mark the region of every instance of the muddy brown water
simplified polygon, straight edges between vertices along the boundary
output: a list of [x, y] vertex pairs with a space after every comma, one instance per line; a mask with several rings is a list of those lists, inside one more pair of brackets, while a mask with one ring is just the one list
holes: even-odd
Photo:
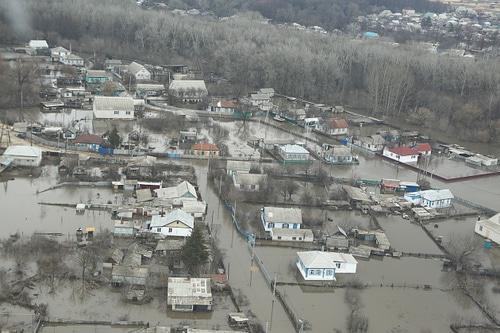
[[[97, 188], [63, 188], [39, 194], [35, 193], [57, 183], [56, 167], [46, 166], [40, 178], [21, 177], [0, 184], [1, 238], [16, 232], [27, 234], [37, 231], [46, 232], [61, 232], [72, 237], [77, 227], [93, 225], [99, 228], [111, 228], [112, 224], [108, 213], [87, 211], [84, 215], [77, 215], [74, 209], [39, 205], [40, 201], [75, 203], [89, 201], [119, 201], [123, 198], [109, 189]], [[390, 290], [386, 288], [374, 288], [361, 291], [366, 314], [370, 321], [369, 331], [384, 332], [397, 329], [401, 332], [417, 332], [430, 327], [433, 331], [446, 332], [455, 315], [481, 317], [477, 310], [461, 303], [448, 293], [436, 290], [428, 291], [405, 288]], [[195, 166], [202, 195], [209, 205], [207, 220], [211, 225], [213, 216], [214, 233], [225, 256], [224, 263], [229, 269], [229, 281], [237, 293], [241, 292], [248, 303], [243, 309], [251, 309], [262, 323], [271, 322], [272, 293], [260, 272], [250, 273], [250, 252], [245, 241], [235, 232], [226, 209], [221, 205], [213, 190], [206, 184], [207, 162], [187, 162]], [[381, 260], [360, 261], [357, 278], [372, 285], [404, 282], [411, 284], [428, 284], [438, 287], [446, 287], [447, 275], [440, 270], [440, 261], [411, 258], [394, 259], [385, 258]], [[329, 332], [334, 328], [345, 329], [346, 308], [341, 290], [334, 293], [318, 292], [294, 286], [285, 287], [287, 296], [298, 315], [311, 323], [313, 332]], [[493, 208], [499, 208], [500, 196], [500, 177], [494, 177], [446, 185], [432, 180], [437, 187], [450, 187], [455, 194]], [[359, 166], [352, 168], [332, 168], [332, 175], [356, 176], [374, 179], [385, 177], [393, 179], [397, 172], [402, 180], [416, 180], [416, 173], [401, 167], [398, 172], [393, 165], [383, 160], [366, 157]], [[391, 242], [397, 247], [435, 252], [433, 245], [420, 238], [420, 232], [408, 225], [400, 226], [397, 221], [384, 222]], [[283, 250], [257, 248], [256, 252], [260, 255], [271, 273], [275, 272], [292, 282], [296, 273], [290, 266], [294, 259], [296, 250], [287, 249]], [[275, 303], [271, 332], [293, 332], [292, 326], [280, 303]], [[147, 306], [134, 312], [127, 307], [121, 308], [117, 315], [123, 312], [130, 313], [130, 320], [162, 318], [167, 323], [174, 319], [157, 310], [159, 314], [148, 316]], [[63, 313], [73, 307], [70, 294], [54, 302], [53, 311]], [[106, 291], [105, 296], [95, 298], [92, 308], [97, 315], [100, 308], [111, 306], [102, 300], [110, 297]], [[192, 319], [181, 319], [201, 326], [208, 324], [207, 319]], [[67, 316], [91, 317], [96, 314], [75, 311]], [[160, 303], [153, 303], [153, 307], [160, 307]]]

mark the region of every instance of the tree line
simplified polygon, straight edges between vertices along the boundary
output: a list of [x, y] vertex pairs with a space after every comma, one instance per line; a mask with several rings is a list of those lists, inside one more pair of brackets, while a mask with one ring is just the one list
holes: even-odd
[[[231, 84], [229, 94], [242, 95], [253, 89], [268, 86], [273, 87], [280, 93], [323, 103], [342, 104], [365, 109], [373, 115], [381, 117], [397, 117], [415, 122], [422, 127], [428, 127], [459, 134], [465, 138], [486, 141], [494, 140], [500, 132], [500, 98], [498, 94], [500, 79], [499, 60], [491, 58], [455, 58], [430, 54], [417, 45], [396, 46], [382, 41], [369, 41], [351, 40], [341, 36], [316, 34], [259, 23], [248, 16], [242, 16], [223, 21], [199, 18], [173, 16], [168, 13], [142, 10], [134, 4], [117, 0], [103, 2], [96, 0], [50, 1], [20, 0], [31, 17], [32, 33], [29, 38], [46, 38], [53, 45], [62, 43], [87, 54], [97, 54], [141, 60], [157, 64], [184, 63], [207, 74], [214, 73], [228, 79]], [[22, 37], [13, 28], [5, 14], [0, 14], [0, 43], [13, 42]]]

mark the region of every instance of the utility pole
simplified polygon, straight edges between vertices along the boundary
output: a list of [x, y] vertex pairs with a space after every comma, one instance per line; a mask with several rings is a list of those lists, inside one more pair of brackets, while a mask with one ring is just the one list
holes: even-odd
[[275, 272], [275, 275], [273, 283], [272, 301], [271, 305], [270, 318], [270, 330], [272, 330], [273, 313], [274, 309], [275, 300], [276, 290], [277, 279], [277, 275]]
[[254, 259], [254, 250], [255, 242], [252, 242], [251, 247], [252, 251], [251, 253], [250, 270], [250, 279], [249, 284], [250, 288], [252, 285], [253, 273], [254, 265], [253, 267]]

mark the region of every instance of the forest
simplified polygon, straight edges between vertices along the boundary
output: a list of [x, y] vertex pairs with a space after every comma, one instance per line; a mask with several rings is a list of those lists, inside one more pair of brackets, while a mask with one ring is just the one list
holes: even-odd
[[499, 60], [492, 58], [485, 59], [455, 58], [430, 54], [415, 45], [402, 45], [397, 47], [390, 43], [379, 41], [350, 40], [341, 36], [315, 34], [259, 23], [252, 20], [251, 16], [240, 16], [226, 21], [198, 18], [173, 16], [166, 12], [146, 11], [137, 7], [134, 2], [89, 0], [17, 0], [17, 4], [22, 7], [27, 26], [20, 28], [6, 10], [0, 13], [0, 44], [25, 42], [33, 38], [47, 39], [51, 45], [70, 45], [83, 54], [97, 54], [158, 64], [185, 63], [207, 75], [216, 74], [229, 80], [231, 89], [225, 94], [242, 95], [253, 89], [266, 86], [273, 87], [280, 93], [324, 103], [341, 104], [360, 109], [382, 118], [397, 118], [425, 128], [429, 128], [453, 134], [464, 139], [486, 142], [496, 140], [500, 135], [500, 79]]
[[250, 0], [244, 1], [236, 0], [163, 0], [171, 9], [188, 9], [195, 8], [204, 11], [210, 11], [219, 17], [227, 17], [243, 11], [254, 11], [278, 23], [291, 23], [296, 22], [306, 26], [318, 25], [328, 30], [337, 29], [344, 29], [356, 16], [378, 13], [383, 10], [388, 9], [394, 12], [407, 8], [411, 8], [421, 12], [434, 12], [438, 13], [446, 11], [447, 6], [438, 1], [420, 0], [354, 0], [347, 1], [343, 0]]

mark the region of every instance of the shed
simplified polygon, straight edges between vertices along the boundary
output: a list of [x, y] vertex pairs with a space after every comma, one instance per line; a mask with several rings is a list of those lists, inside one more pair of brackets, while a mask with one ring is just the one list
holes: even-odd
[[123, 284], [138, 285], [145, 286], [146, 282], [149, 272], [148, 268], [144, 267], [134, 267], [122, 265], [114, 265], [112, 271], [112, 284], [116, 286], [123, 285]]
[[10, 161], [11, 165], [15, 166], [30, 167], [36, 167], [41, 165], [42, 159], [42, 150], [35, 146], [30, 146], [19, 145], [15, 146], [8, 146], [3, 155], [3, 159]]
[[270, 233], [273, 241], [281, 241], [304, 242], [314, 242], [314, 236], [312, 230], [308, 229], [289, 229], [273, 228]]
[[211, 291], [211, 283], [209, 278], [199, 278], [177, 277], [168, 277], [167, 305], [171, 307], [172, 311], [181, 311], [185, 312], [202, 311], [211, 311], [212, 309], [213, 299]]

